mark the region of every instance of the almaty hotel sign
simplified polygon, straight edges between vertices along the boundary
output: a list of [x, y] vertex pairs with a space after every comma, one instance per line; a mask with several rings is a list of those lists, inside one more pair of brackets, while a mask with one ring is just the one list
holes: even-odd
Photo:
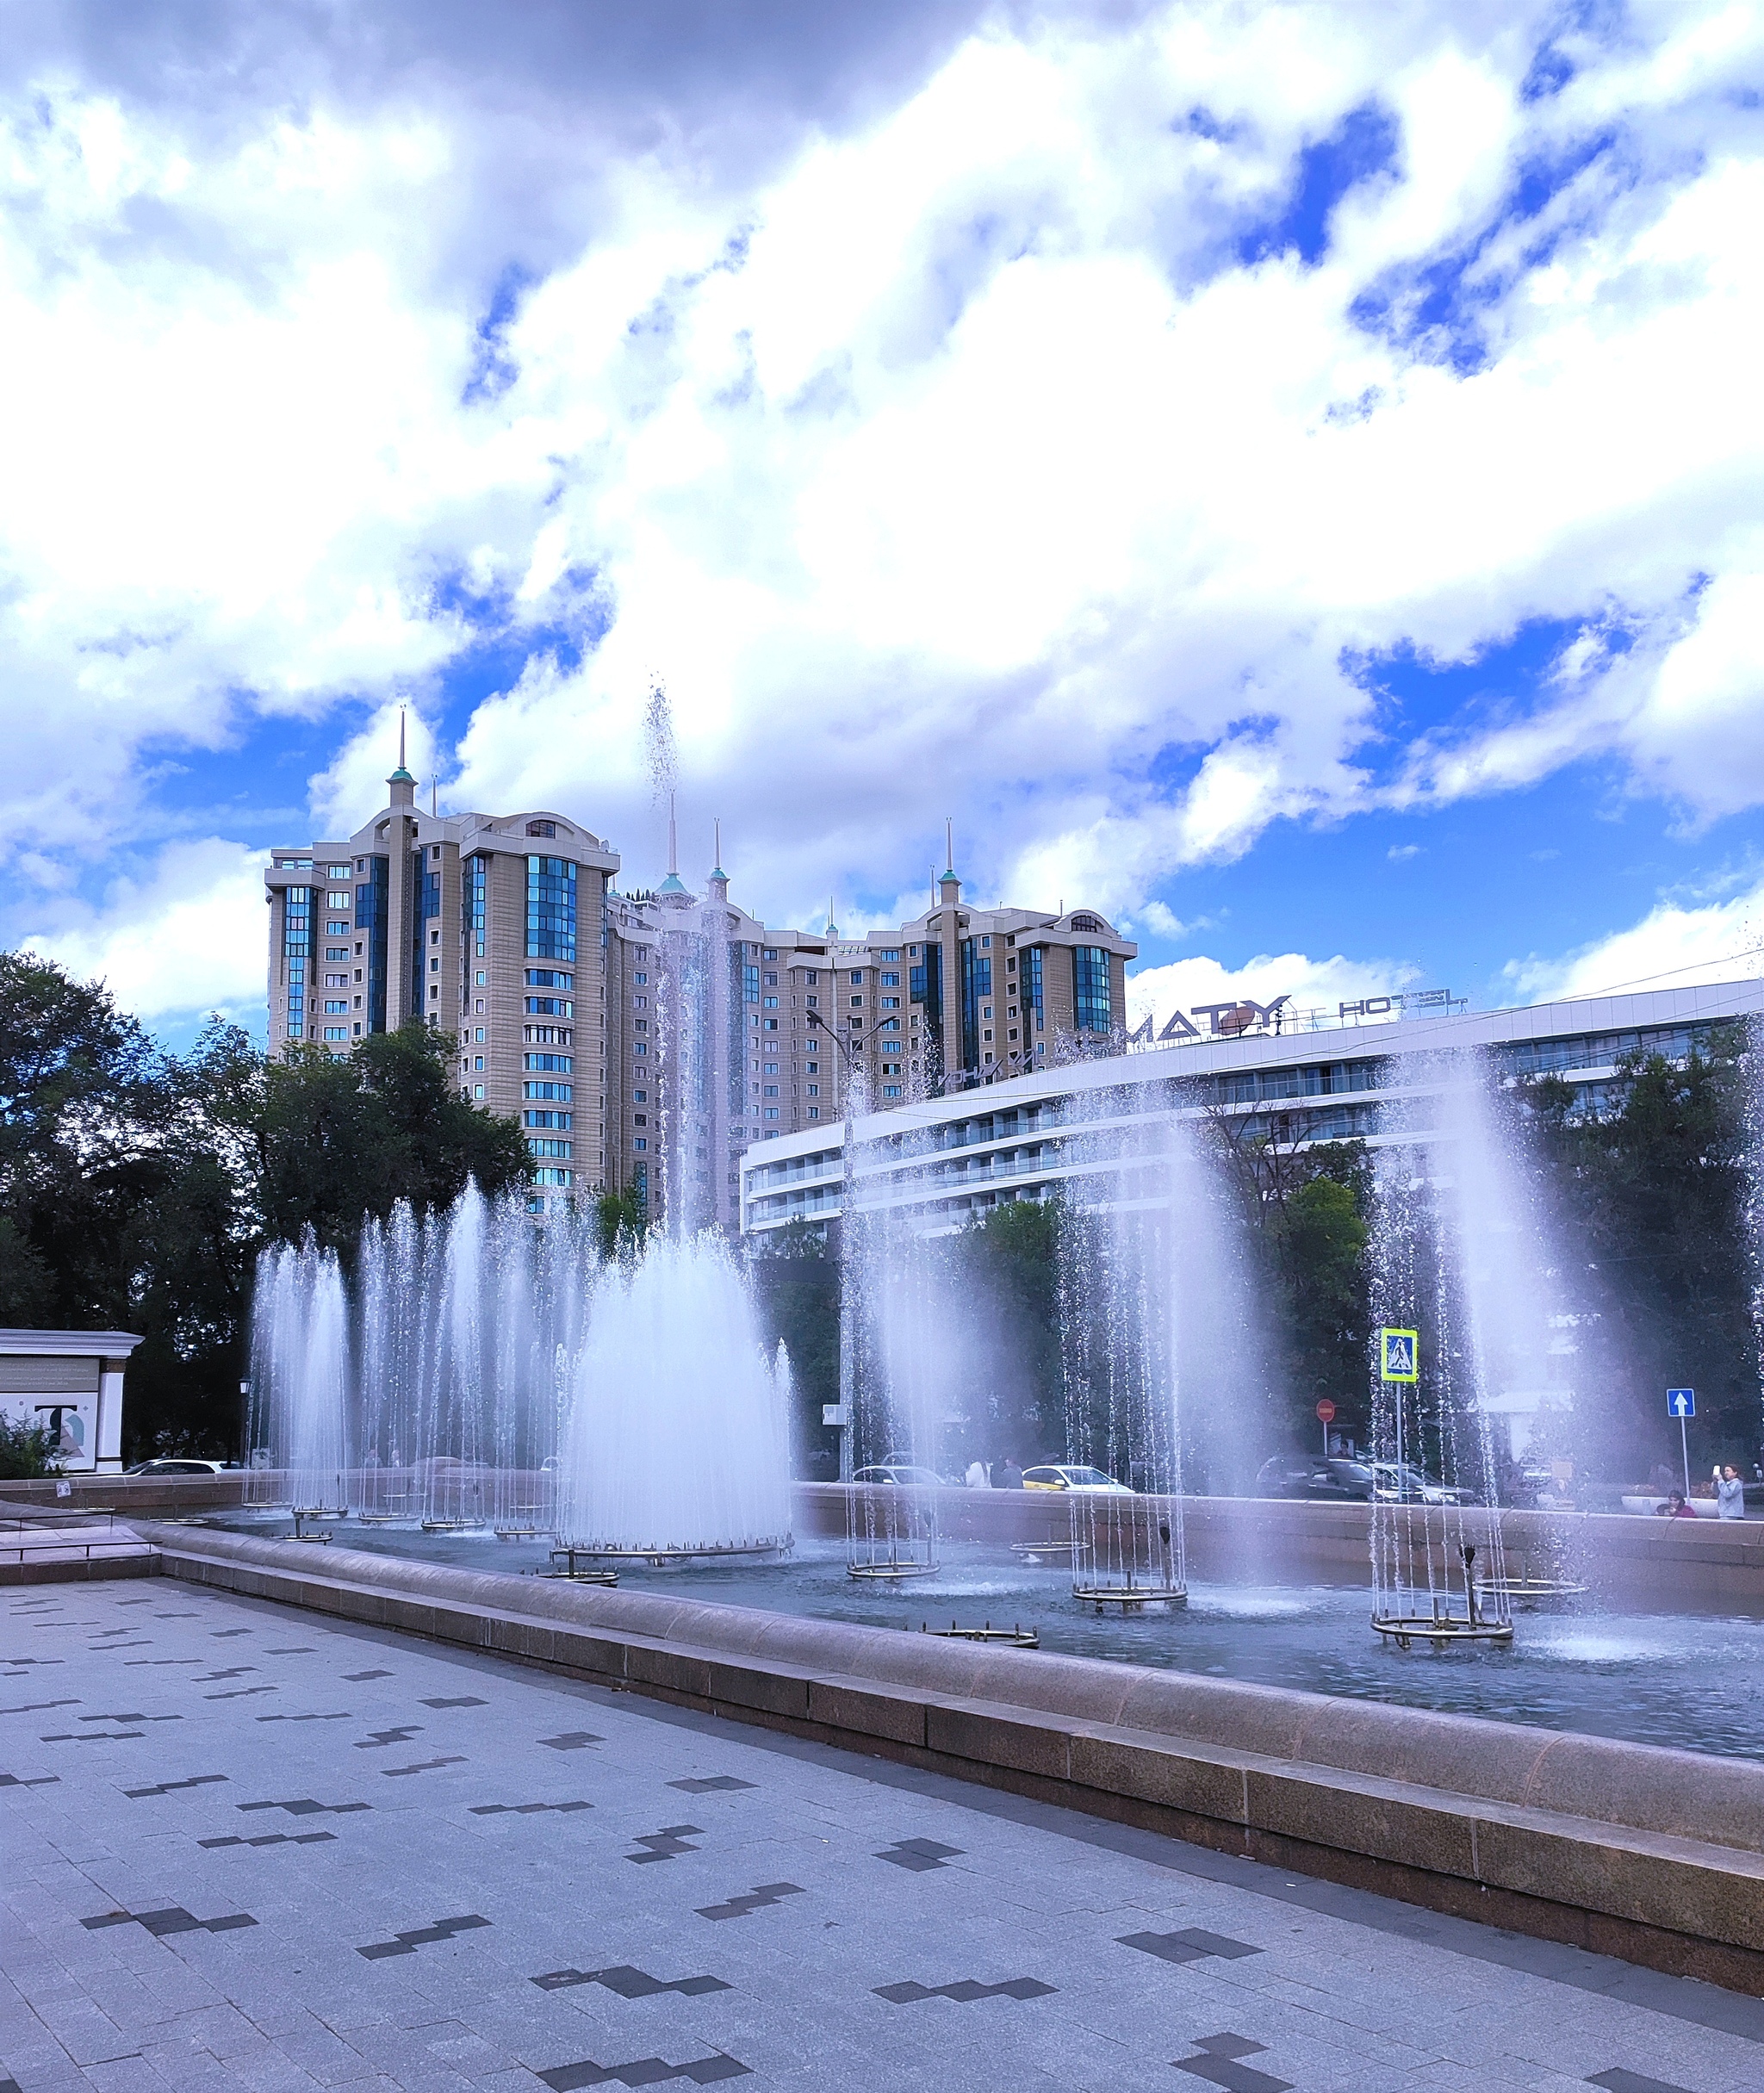
[[[1264, 1005], [1245, 997], [1173, 1012], [1161, 1029], [1154, 1033], [1155, 1017], [1149, 1014], [1127, 1038], [1129, 1046], [1201, 1040], [1204, 1037], [1237, 1037], [1250, 1032], [1275, 1033], [1386, 1018], [1415, 1010], [1448, 1011], [1462, 1002], [1445, 989], [1428, 989], [1341, 1002], [1333, 1015], [1322, 1010], [1300, 1012], [1292, 1009], [1290, 995], [1281, 995]], [[1194, 1018], [1206, 1020], [1205, 1032], [1190, 1021]]]

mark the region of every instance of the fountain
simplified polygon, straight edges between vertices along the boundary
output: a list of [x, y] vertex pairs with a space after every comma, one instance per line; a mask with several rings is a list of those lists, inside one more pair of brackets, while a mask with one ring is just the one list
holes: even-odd
[[1070, 1460], [1099, 1469], [1137, 1493], [1133, 1497], [1074, 1492], [1071, 1502], [1073, 1595], [1095, 1607], [1182, 1606], [1187, 1600], [1182, 1505], [1185, 1458], [1215, 1477], [1243, 1466], [1242, 1437], [1254, 1428], [1264, 1376], [1238, 1218], [1196, 1121], [1182, 1114], [1178, 1090], [1155, 1100], [1136, 1087], [1090, 1093], [1075, 1103], [1072, 1145], [1115, 1167], [1080, 1181], [1101, 1189], [1086, 1205], [1068, 1205], [1062, 1228], [1060, 1319]]
[[787, 1369], [766, 1356], [745, 1281], [727, 1246], [707, 1233], [681, 1239], [653, 1238], [640, 1254], [606, 1267], [599, 1276], [582, 1346], [574, 1363], [572, 1397], [561, 1446], [556, 1534], [560, 1546], [580, 1556], [666, 1560], [786, 1551], [790, 1548]]
[[319, 1247], [309, 1230], [301, 1245], [277, 1245], [265, 1253], [259, 1270], [253, 1332], [253, 1398], [263, 1404], [263, 1436], [252, 1439], [265, 1450], [264, 1468], [254, 1469], [248, 1481], [256, 1482], [272, 1469], [298, 1515], [340, 1515], [346, 1500], [345, 1473], [350, 1463], [347, 1421], [350, 1382], [348, 1317], [342, 1273], [336, 1255]]
[[1568, 1408], [1570, 1393], [1537, 1388], [1550, 1369], [1553, 1307], [1546, 1228], [1519, 1152], [1517, 1121], [1503, 1124], [1480, 1059], [1463, 1054], [1433, 1057], [1419, 1070], [1419, 1084], [1396, 1107], [1414, 1141], [1380, 1151], [1375, 1165], [1374, 1287], [1374, 1456], [1383, 1485], [1372, 1529], [1376, 1630], [1398, 1645], [1511, 1642], [1513, 1603], [1568, 1595], [1579, 1587], [1557, 1562], [1508, 1573], [1500, 1512], [1494, 1426], [1529, 1404]]

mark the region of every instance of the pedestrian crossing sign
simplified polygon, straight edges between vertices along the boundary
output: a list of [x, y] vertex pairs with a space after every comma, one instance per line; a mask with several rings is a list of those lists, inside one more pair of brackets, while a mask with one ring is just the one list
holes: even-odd
[[1381, 1327], [1379, 1333], [1381, 1367], [1380, 1376], [1382, 1381], [1411, 1383], [1418, 1382], [1419, 1339], [1417, 1331]]

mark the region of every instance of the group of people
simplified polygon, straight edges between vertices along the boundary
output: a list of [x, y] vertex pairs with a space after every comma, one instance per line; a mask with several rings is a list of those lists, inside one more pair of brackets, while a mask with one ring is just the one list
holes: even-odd
[[[1716, 1467], [1713, 1476], [1717, 1516], [1723, 1519], [1738, 1519], [1745, 1517], [1744, 1493], [1745, 1484], [1733, 1463]], [[1668, 1488], [1665, 1503], [1656, 1508], [1656, 1516], [1693, 1519], [1699, 1516], [1680, 1489]]]
[[1023, 1485], [1022, 1470], [1009, 1455], [991, 1466], [977, 1457], [969, 1464], [965, 1475], [966, 1486], [973, 1488], [1022, 1488]]

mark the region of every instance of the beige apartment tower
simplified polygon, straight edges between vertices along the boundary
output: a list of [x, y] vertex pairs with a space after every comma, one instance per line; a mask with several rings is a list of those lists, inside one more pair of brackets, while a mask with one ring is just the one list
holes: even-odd
[[[401, 762], [388, 779], [389, 804], [350, 838], [273, 851], [264, 875], [270, 910], [269, 998], [271, 1051], [301, 1043], [338, 1053], [413, 1018], [456, 1034], [460, 1091], [471, 1102], [518, 1121], [532, 1155], [535, 1211], [634, 1186], [653, 1205], [671, 1180], [700, 1217], [733, 1227], [739, 1219], [739, 1161], [749, 1146], [842, 1117], [848, 1076], [857, 1071], [871, 1109], [994, 1082], [1057, 1062], [1085, 1040], [1117, 1038], [1125, 1025], [1125, 966], [1138, 949], [1094, 912], [972, 908], [953, 866], [941, 878], [936, 904], [895, 932], [773, 931], [730, 900], [728, 876], [717, 867], [694, 896], [673, 871], [655, 892], [618, 893], [619, 860], [604, 839], [559, 812], [440, 815], [417, 806], [415, 781]], [[708, 1041], [696, 1065], [679, 1057], [681, 953], [697, 972]]]

